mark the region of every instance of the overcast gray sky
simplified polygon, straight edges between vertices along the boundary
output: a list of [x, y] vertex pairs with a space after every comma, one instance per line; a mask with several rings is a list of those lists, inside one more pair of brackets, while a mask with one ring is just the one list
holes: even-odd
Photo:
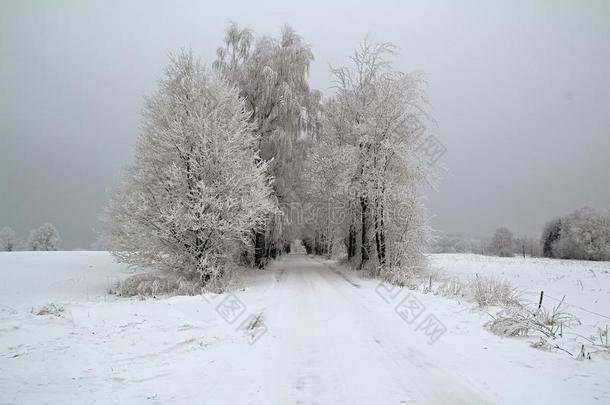
[[395, 65], [403, 71], [423, 71], [429, 87], [432, 114], [436, 120], [434, 132], [448, 148], [441, 161], [451, 170], [438, 191], [429, 196], [429, 209], [435, 229], [486, 236], [499, 226], [508, 226], [518, 235], [538, 236], [545, 220], [586, 205], [601, 209], [610, 209], [610, 1], [513, 1], [501, 2], [410, 1], [311, 1], [291, 4], [287, 1], [204, 2], [200, 1], [98, 1], [0, 1], [0, 226], [11, 225], [24, 239], [31, 228], [47, 220], [55, 224], [64, 238], [64, 248], [89, 248], [95, 237], [99, 214], [107, 199], [107, 190], [119, 181], [121, 168], [131, 161], [144, 96], [152, 92], [170, 53], [186, 47], [210, 62], [230, 19], [262, 33], [277, 34], [282, 23], [291, 24], [312, 46], [316, 59], [311, 70], [311, 84], [328, 94], [330, 85], [329, 64], [340, 65], [368, 32], [374, 40], [394, 42], [401, 50]]

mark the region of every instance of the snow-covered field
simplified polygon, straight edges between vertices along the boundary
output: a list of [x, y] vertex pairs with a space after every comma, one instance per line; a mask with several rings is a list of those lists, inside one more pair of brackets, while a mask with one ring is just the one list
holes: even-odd
[[[242, 285], [227, 294], [140, 300], [107, 296], [108, 286], [130, 273], [104, 252], [58, 252], [50, 253], [0, 253], [0, 404], [79, 403], [325, 404], [477, 403], [504, 404], [539, 404], [610, 403], [610, 355], [596, 352], [591, 360], [579, 361], [560, 351], [546, 352], [528, 347], [535, 338], [501, 338], [482, 328], [490, 316], [467, 302], [385, 286], [363, 278], [329, 261], [291, 254], [275, 262], [269, 271], [253, 271], [243, 277]], [[432, 265], [448, 275], [467, 279], [477, 273], [508, 279], [534, 301], [541, 288], [549, 297], [566, 298], [586, 328], [606, 321], [590, 312], [608, 315], [610, 291], [610, 263], [561, 262], [536, 259], [505, 259], [466, 255], [432, 255]], [[34, 314], [49, 301], [66, 308], [61, 316]]]
[[523, 296], [537, 303], [541, 289], [545, 294], [545, 299], [549, 298], [557, 303], [565, 294], [567, 303], [572, 304], [571, 311], [578, 312], [578, 316], [585, 316], [586, 311], [605, 312], [605, 316], [610, 316], [610, 262], [601, 262], [517, 257], [505, 258], [468, 254], [434, 254], [430, 256], [433, 268], [440, 270], [444, 274], [457, 277], [463, 280], [470, 278], [476, 273], [509, 281], [514, 286], [518, 289]]
[[518, 257], [508, 258], [493, 257], [470, 254], [438, 254], [430, 256], [433, 268], [438, 269], [440, 273], [466, 281], [476, 274], [510, 282], [517, 290], [525, 303], [537, 305], [541, 291], [544, 291], [543, 303], [549, 308], [557, 305], [563, 299], [565, 310], [578, 318], [583, 325], [565, 331], [566, 343], [578, 346], [583, 343], [588, 347], [588, 339], [599, 342], [598, 328], [604, 329], [610, 325], [610, 262], [599, 262]]

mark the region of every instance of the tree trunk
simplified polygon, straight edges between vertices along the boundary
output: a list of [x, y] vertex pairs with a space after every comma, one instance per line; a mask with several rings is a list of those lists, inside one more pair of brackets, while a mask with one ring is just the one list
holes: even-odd
[[362, 269], [369, 260], [370, 243], [369, 239], [368, 230], [368, 215], [367, 211], [368, 207], [368, 202], [366, 197], [360, 197], [361, 215], [362, 228], [361, 229], [361, 258], [360, 267]]
[[320, 231], [316, 231], [315, 246], [315, 254], [321, 256], [325, 255], [325, 237], [324, 233]]
[[383, 206], [382, 204], [378, 206], [377, 211], [375, 215], [375, 233], [376, 247], [379, 264], [382, 266], [385, 265], [386, 258], [385, 249], [385, 237], [383, 219]]
[[266, 246], [266, 255], [265, 255], [267, 260], [276, 258], [275, 257], [275, 248], [273, 242], [269, 242]]
[[255, 241], [254, 258], [255, 266], [262, 269], [265, 265], [265, 236], [264, 232], [258, 231], [254, 231]]
[[348, 241], [347, 251], [348, 249], [348, 260], [352, 260], [356, 255], [356, 231], [354, 225], [352, 221], [349, 228]]
[[326, 245], [325, 243], [326, 251], [326, 255], [328, 259], [330, 259], [332, 255], [333, 245], [333, 238], [331, 237], [331, 233], [330, 226], [328, 226], [326, 232]]

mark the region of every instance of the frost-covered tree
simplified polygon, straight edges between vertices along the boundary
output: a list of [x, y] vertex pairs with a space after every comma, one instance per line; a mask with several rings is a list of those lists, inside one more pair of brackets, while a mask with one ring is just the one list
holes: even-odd
[[[558, 236], [551, 241], [551, 253], [553, 257], [568, 259], [591, 260], [610, 260], [610, 214], [599, 212], [589, 207], [585, 207], [575, 211], [569, 215], [561, 218], [559, 223]], [[545, 228], [545, 235], [547, 231]]]
[[399, 282], [411, 272], [426, 265], [423, 250], [427, 236], [422, 197], [422, 187], [426, 181], [434, 181], [435, 169], [426, 163], [424, 154], [419, 149], [420, 141], [426, 132], [427, 115], [424, 110], [426, 100], [423, 83], [419, 76], [394, 70], [389, 60], [395, 49], [393, 45], [385, 43], [378, 44], [365, 40], [350, 59], [349, 66], [332, 69], [336, 93], [325, 105], [321, 141], [310, 153], [311, 165], [319, 171], [323, 165], [317, 161], [328, 159], [339, 160], [326, 165], [341, 167], [332, 187], [328, 183], [332, 176], [310, 176], [312, 182], [321, 182], [317, 187], [310, 187], [314, 199], [334, 199], [345, 207], [345, 222], [338, 228], [345, 243], [349, 258], [359, 267], [372, 267], [385, 278]]
[[58, 230], [50, 223], [46, 223], [31, 231], [27, 243], [28, 248], [33, 251], [53, 251], [58, 250], [61, 241]]
[[16, 250], [17, 240], [15, 232], [11, 227], [5, 226], [0, 231], [0, 251], [12, 252]]
[[553, 245], [559, 240], [561, 232], [561, 219], [557, 218], [550, 221], [545, 225], [541, 239], [543, 247], [543, 253], [544, 257], [554, 257], [553, 249]]
[[355, 170], [355, 166], [352, 154], [353, 148], [340, 143], [336, 137], [328, 136], [330, 132], [322, 132], [317, 138], [309, 153], [307, 161], [301, 174], [304, 188], [303, 210], [299, 212], [304, 216], [302, 234], [312, 253], [323, 255], [329, 255], [340, 249], [342, 244], [350, 261], [356, 256], [356, 234], [352, 219], [355, 215], [350, 206], [352, 199], [350, 185], [351, 176]]
[[495, 232], [492, 238], [490, 248], [493, 255], [504, 257], [513, 257], [513, 234], [508, 228], [504, 227], [499, 227]]
[[159, 83], [159, 90], [147, 101], [143, 115], [143, 130], [138, 139], [134, 163], [127, 171], [124, 182], [114, 194], [105, 215], [105, 243], [119, 260], [131, 265], [175, 272], [204, 284], [214, 283], [221, 278], [243, 247], [249, 243], [251, 230], [261, 228], [267, 216], [274, 212], [274, 205], [269, 197], [271, 191], [266, 162], [259, 160], [257, 150], [258, 136], [254, 133], [245, 99], [240, 97], [238, 90], [196, 61], [190, 53], [183, 52], [172, 59]]
[[[252, 30], [239, 28], [234, 22], [227, 28], [223, 46], [218, 49], [214, 66], [222, 76], [238, 87], [241, 96], [246, 99], [246, 107], [251, 114], [250, 120], [258, 136], [258, 147], [261, 159], [270, 163], [269, 172], [274, 177], [273, 196], [286, 215], [287, 209], [299, 201], [298, 173], [301, 169], [304, 152], [309, 134], [316, 131], [318, 124], [320, 93], [310, 89], [307, 79], [310, 65], [314, 57], [309, 45], [289, 26], [283, 27], [280, 38], [265, 36], [255, 38]], [[288, 215], [270, 218], [264, 232], [255, 232], [255, 263], [262, 267], [268, 257], [274, 257], [276, 253], [298, 235], [291, 233], [290, 224], [285, 220]]]

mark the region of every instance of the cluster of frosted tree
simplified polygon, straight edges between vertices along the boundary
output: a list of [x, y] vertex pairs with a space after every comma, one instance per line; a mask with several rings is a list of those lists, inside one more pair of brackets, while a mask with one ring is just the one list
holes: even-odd
[[538, 257], [542, 256], [542, 251], [537, 238], [536, 239], [524, 236], [522, 237], [514, 237], [512, 232], [507, 227], [501, 227], [496, 230], [491, 238], [481, 244], [479, 250], [473, 250], [473, 253], [479, 253], [489, 255], [504, 257], [511, 257], [516, 255], [526, 257]]
[[145, 105], [143, 129], [137, 145], [135, 162], [127, 171], [123, 185], [114, 193], [106, 213], [104, 242], [119, 260], [134, 266], [174, 271], [207, 285], [219, 279], [236, 260], [261, 267], [270, 259], [289, 249], [291, 240], [302, 239], [306, 247], [328, 254], [344, 243], [347, 255], [356, 266], [370, 268], [395, 281], [406, 271], [423, 267], [422, 247], [426, 239], [421, 186], [432, 177], [432, 170], [416, 147], [425, 133], [424, 92], [419, 77], [395, 71], [387, 59], [393, 52], [392, 45], [364, 43], [352, 59], [352, 66], [332, 70], [336, 83], [336, 94], [322, 104], [320, 92], [310, 88], [307, 79], [313, 55], [309, 46], [290, 27], [283, 27], [280, 37], [258, 36], [231, 23], [210, 71], [194, 61], [192, 55], [183, 53], [171, 61], [157, 92]]
[[191, 54], [183, 52], [172, 60], [159, 84], [159, 90], [147, 101], [143, 116], [143, 130], [137, 142], [135, 162], [127, 171], [124, 182], [114, 194], [106, 213], [105, 230], [105, 242], [120, 261], [136, 266], [177, 272], [186, 278], [205, 284], [213, 284], [224, 276], [227, 269], [250, 243], [252, 230], [263, 230], [266, 220], [275, 210], [275, 205], [270, 197], [271, 193], [268, 162], [260, 159], [258, 153], [259, 136], [251, 122], [251, 115], [246, 106], [247, 100], [240, 96], [238, 89], [195, 60]]
[[53, 251], [58, 250], [61, 241], [58, 230], [50, 223], [44, 223], [39, 227], [32, 230], [25, 244], [20, 243], [14, 230], [8, 226], [4, 227], [0, 231], [0, 251], [10, 252], [24, 249], [34, 251]]
[[293, 208], [300, 206], [300, 187], [298, 175], [302, 168], [303, 156], [311, 138], [319, 127], [320, 92], [310, 89], [307, 80], [310, 65], [314, 58], [311, 49], [295, 31], [287, 26], [282, 29], [280, 38], [265, 36], [256, 39], [250, 29], [241, 29], [235, 24], [231, 24], [226, 31], [225, 44], [217, 50], [217, 58], [213, 65], [226, 80], [238, 88], [240, 96], [245, 98], [250, 121], [257, 137], [257, 148], [261, 159], [269, 164], [269, 174], [274, 178], [272, 198], [282, 211], [281, 215], [268, 216], [264, 227], [253, 232], [254, 253], [254, 264], [261, 267], [270, 259], [289, 247], [291, 241], [299, 237], [300, 229], [297, 222], [291, 221]]
[[538, 257], [542, 255], [541, 249], [537, 239], [526, 237], [513, 237], [512, 232], [508, 229], [503, 227], [496, 230], [491, 238], [478, 239], [461, 234], [441, 233], [435, 236], [432, 241], [430, 247], [430, 251], [434, 253], [470, 253], [509, 257], [516, 255], [521, 255], [533, 257]]
[[419, 77], [394, 70], [389, 60], [395, 48], [390, 44], [378, 44], [365, 40], [350, 59], [350, 65], [332, 70], [336, 93], [323, 104], [322, 126], [309, 153], [303, 176], [307, 200], [315, 208], [305, 210], [314, 217], [309, 219], [304, 240], [308, 249], [318, 253], [332, 253], [333, 249], [344, 248], [350, 262], [359, 268], [368, 268], [375, 274], [395, 282], [401, 282], [413, 272], [425, 266], [423, 250], [427, 237], [422, 199], [423, 184], [434, 180], [435, 174], [418, 147], [425, 134], [427, 117], [424, 108], [426, 101], [423, 84]]
[[582, 208], [566, 216], [552, 220], [544, 228], [541, 240], [544, 256], [567, 259], [592, 260], [610, 260], [610, 213], [601, 213], [590, 208]]
[[435, 236], [430, 246], [430, 251], [434, 253], [472, 253], [479, 254], [483, 253], [484, 249], [482, 241], [480, 239], [474, 238], [462, 234], [442, 233]]

